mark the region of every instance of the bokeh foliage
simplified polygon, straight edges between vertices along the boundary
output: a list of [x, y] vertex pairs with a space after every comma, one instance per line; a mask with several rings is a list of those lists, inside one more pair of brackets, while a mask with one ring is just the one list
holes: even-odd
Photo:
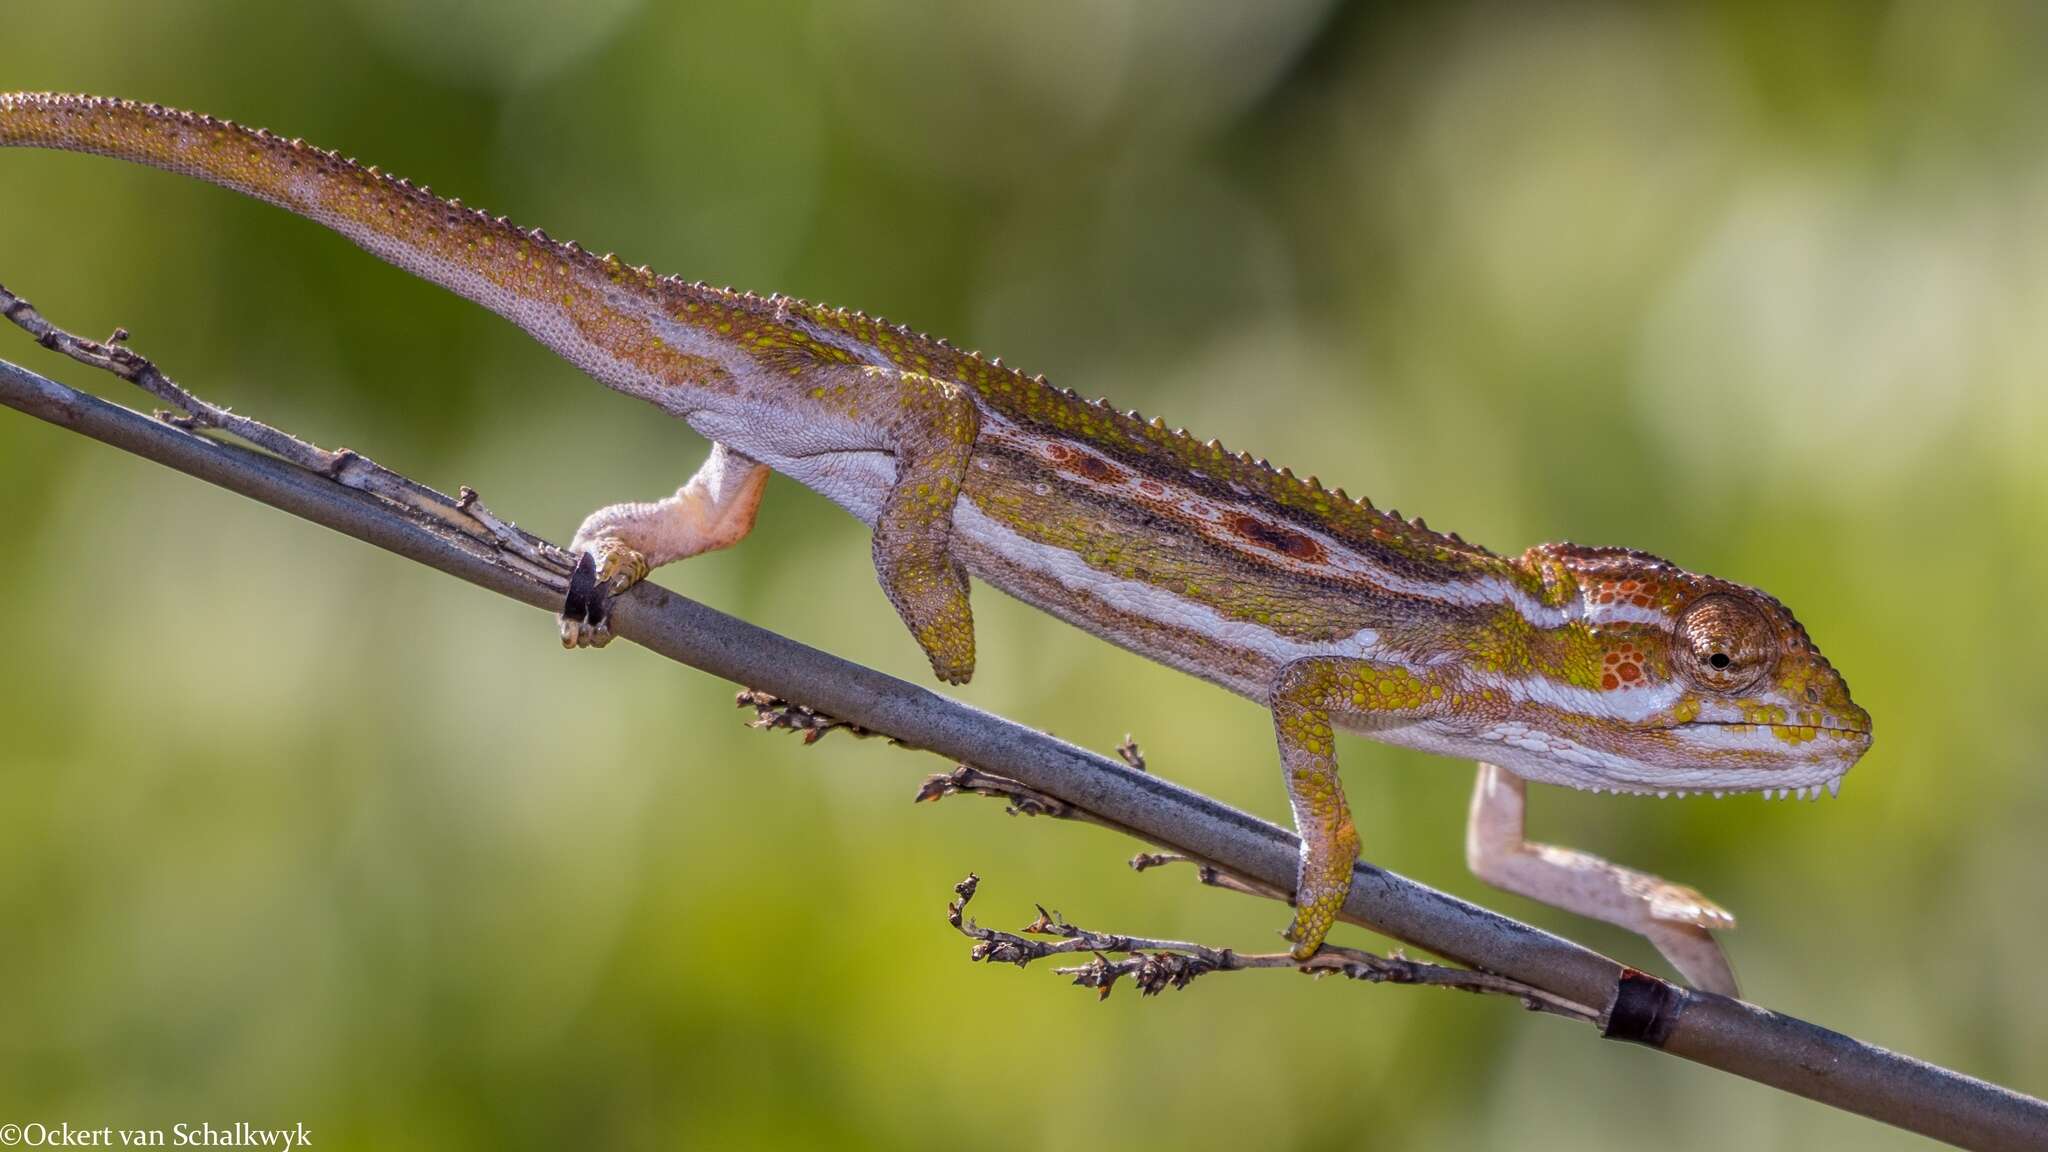
[[[587, 245], [690, 276], [865, 307], [1317, 474], [1505, 550], [1552, 538], [1633, 545], [1770, 589], [1796, 608], [1877, 719], [1877, 746], [1836, 801], [1812, 805], [1539, 796], [1539, 834], [1694, 882], [1744, 917], [1730, 947], [1760, 1001], [2038, 1093], [2048, 1089], [2042, 715], [2047, 580], [2048, 22], [2028, 4], [1392, 5], [1095, 0], [1003, 5], [350, 0], [332, 5], [13, 0], [0, 32], [0, 84], [155, 98], [308, 137]], [[907, 805], [923, 762], [839, 737], [814, 750], [742, 728], [727, 687], [628, 647], [566, 657], [541, 616], [21, 417], [0, 416], [0, 594], [14, 609], [0, 689], [0, 1122], [306, 1124], [337, 1147], [1177, 1146], [1703, 1148], [1910, 1147], [1902, 1135], [1488, 1001], [1261, 976], [1217, 979], [1160, 1002], [1094, 1001], [1042, 972], [970, 969], [938, 916], [952, 881], [980, 870], [984, 921], [1019, 924], [1039, 899], [1090, 925], [1264, 947], [1282, 911], [1120, 865], [1133, 846], [1093, 830], [1008, 819], [990, 802]], [[667, 492], [703, 451], [689, 430], [583, 380], [502, 323], [281, 213], [199, 185], [86, 157], [0, 153], [0, 278], [75, 328], [131, 327], [138, 346], [205, 394], [444, 485], [475, 484], [498, 510], [559, 539], [596, 503]], [[1157, 771], [1275, 818], [1286, 813], [1263, 713], [983, 592], [975, 702], [1101, 748], [1135, 731]], [[874, 585], [859, 525], [779, 479], [755, 538], [662, 579], [767, 626], [915, 678], [926, 670]], [[1638, 941], [1480, 888], [1460, 862], [1469, 767], [1352, 741], [1341, 750], [1369, 857], [1647, 964]], [[104, 392], [109, 385], [0, 331], [0, 354]]]

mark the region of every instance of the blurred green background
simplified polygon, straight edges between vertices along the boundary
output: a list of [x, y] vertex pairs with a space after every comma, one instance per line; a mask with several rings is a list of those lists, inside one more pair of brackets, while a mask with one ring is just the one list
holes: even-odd
[[[876, 311], [1321, 476], [1507, 551], [1550, 538], [1632, 545], [1771, 590], [1794, 607], [1877, 719], [1877, 746], [1832, 803], [1618, 799], [1539, 790], [1532, 831], [1696, 884], [1743, 917], [1728, 945], [1755, 1000], [2035, 1093], [2048, 1091], [2043, 753], [2048, 391], [2048, 16], [2030, 4], [1399, 5], [1101, 0], [999, 5], [350, 0], [328, 5], [11, 0], [0, 84], [158, 99], [295, 134], [658, 269]], [[630, 647], [565, 656], [546, 617], [24, 417], [0, 413], [0, 595], [14, 606], [0, 692], [0, 1122], [306, 1124], [324, 1147], [1163, 1147], [1894, 1148], [1919, 1141], [1775, 1092], [1476, 998], [1255, 975], [1101, 1005], [1046, 972], [972, 967], [940, 916], [951, 883], [979, 870], [983, 921], [1014, 928], [1040, 900], [1091, 926], [1266, 948], [1284, 911], [1122, 865], [1135, 846], [1094, 829], [1009, 818], [991, 801], [908, 804], [928, 760], [836, 737], [816, 749], [744, 728], [727, 686]], [[204, 394], [446, 487], [474, 484], [496, 510], [559, 540], [596, 504], [669, 492], [704, 450], [688, 429], [578, 377], [504, 323], [275, 210], [178, 178], [81, 156], [0, 153], [0, 279], [77, 330], [133, 329], [136, 345]], [[1102, 749], [1135, 732], [1158, 772], [1276, 819], [1287, 813], [1263, 713], [983, 591], [974, 702]], [[758, 623], [921, 681], [929, 672], [874, 584], [859, 524], [780, 478], [753, 539], [660, 579]], [[1341, 751], [1369, 859], [1644, 964], [1655, 957], [1629, 936], [1481, 888], [1461, 864], [1470, 767], [1351, 740]], [[0, 355], [133, 404], [139, 399], [5, 331]]]

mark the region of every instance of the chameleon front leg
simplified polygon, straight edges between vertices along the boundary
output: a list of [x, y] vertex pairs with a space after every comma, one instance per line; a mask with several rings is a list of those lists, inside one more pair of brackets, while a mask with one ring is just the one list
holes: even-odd
[[1525, 840], [1526, 781], [1498, 766], [1480, 763], [1471, 809], [1467, 837], [1467, 862], [1472, 872], [1489, 884], [1581, 915], [1611, 923], [1642, 935], [1695, 987], [1729, 996], [1738, 994], [1734, 974], [1712, 931], [1734, 928], [1735, 918], [1693, 889], [1577, 851]]
[[652, 503], [618, 503], [595, 511], [582, 522], [570, 547], [580, 557], [558, 622], [564, 647], [602, 647], [610, 641], [610, 600], [644, 578], [653, 568], [737, 543], [751, 531], [769, 472], [766, 467], [719, 442], [713, 444], [710, 454], [695, 475], [672, 496]]
[[1447, 673], [1417, 673], [1404, 666], [1343, 657], [1311, 657], [1292, 662], [1283, 669], [1269, 699], [1296, 827], [1302, 842], [1296, 889], [1296, 916], [1285, 934], [1296, 960], [1307, 960], [1319, 950], [1345, 900], [1360, 844], [1341, 785], [1334, 753], [1332, 715], [1344, 714], [1392, 724], [1442, 715], [1452, 685]]

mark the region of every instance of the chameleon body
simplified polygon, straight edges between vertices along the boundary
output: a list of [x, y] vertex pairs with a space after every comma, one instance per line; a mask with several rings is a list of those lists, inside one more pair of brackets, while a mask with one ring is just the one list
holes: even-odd
[[969, 576], [1119, 645], [1270, 706], [1303, 851], [1291, 939], [1302, 958], [1318, 949], [1343, 900], [1359, 845], [1337, 775], [1332, 730], [1481, 762], [1467, 842], [1470, 865], [1487, 881], [1642, 932], [1695, 984], [1732, 993], [1734, 980], [1711, 933], [1733, 919], [1693, 890], [1522, 836], [1524, 781], [1628, 793], [1832, 790], [1870, 743], [1870, 719], [1789, 612], [1769, 596], [1629, 550], [1551, 544], [1500, 556], [1259, 461], [861, 313], [681, 282], [529, 232], [301, 142], [158, 106], [71, 95], [0, 95], [0, 143], [97, 153], [194, 176], [255, 196], [334, 229], [374, 255], [496, 311], [604, 385], [649, 401], [714, 442], [710, 460], [671, 498], [594, 512], [575, 536], [581, 563], [560, 623], [566, 646], [600, 645], [609, 639], [608, 600], [658, 565], [735, 542], [749, 531], [769, 469], [822, 493], [871, 526], [880, 582], [942, 679], [963, 683], [975, 664]]

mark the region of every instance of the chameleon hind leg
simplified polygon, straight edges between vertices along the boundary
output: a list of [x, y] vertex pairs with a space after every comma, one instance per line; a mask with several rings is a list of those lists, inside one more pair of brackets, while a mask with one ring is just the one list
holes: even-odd
[[1480, 763], [1471, 809], [1467, 838], [1467, 862], [1473, 873], [1489, 884], [1581, 915], [1611, 923], [1642, 935], [1695, 987], [1729, 996], [1738, 994], [1734, 974], [1713, 932], [1733, 928], [1736, 919], [1695, 890], [1570, 849], [1525, 840], [1526, 781], [1495, 765]]
[[558, 623], [564, 647], [602, 647], [611, 640], [610, 600], [641, 580], [655, 567], [734, 544], [750, 532], [769, 472], [766, 467], [718, 442], [713, 444], [710, 454], [694, 476], [673, 495], [656, 502], [615, 504], [595, 511], [579, 527], [570, 548], [579, 558]]
[[1360, 844], [1341, 785], [1334, 750], [1333, 714], [1364, 718], [1369, 724], [1395, 724], [1441, 715], [1451, 685], [1445, 673], [1416, 673], [1403, 666], [1344, 657], [1313, 657], [1295, 661], [1283, 668], [1269, 699], [1296, 827], [1302, 842], [1296, 889], [1296, 916], [1285, 934], [1295, 959], [1306, 960], [1319, 950], [1346, 898]]
[[978, 409], [963, 388], [922, 375], [872, 368], [860, 372], [861, 402], [891, 413], [884, 430], [885, 446], [896, 457], [897, 475], [874, 524], [872, 553], [879, 580], [897, 612], [928, 657], [936, 675], [946, 683], [965, 683], [972, 675], [976, 656], [967, 575], [951, 554], [953, 518], [978, 430]]

